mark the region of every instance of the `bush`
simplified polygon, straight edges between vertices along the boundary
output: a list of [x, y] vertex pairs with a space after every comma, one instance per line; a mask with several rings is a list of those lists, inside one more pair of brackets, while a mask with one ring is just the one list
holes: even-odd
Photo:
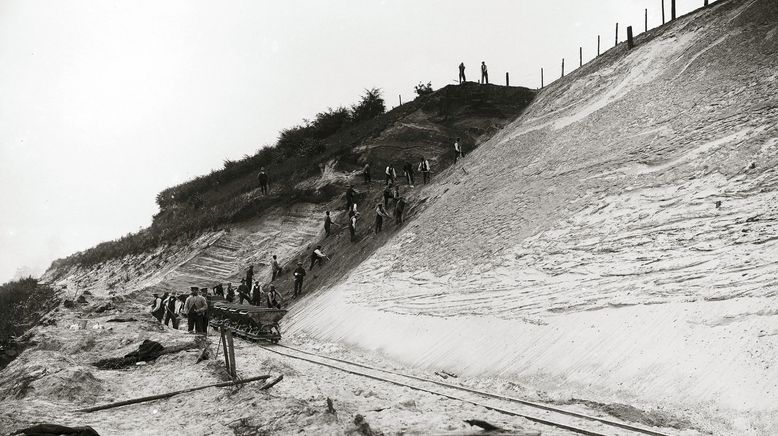
[[431, 82], [428, 82], [426, 85], [421, 82], [419, 84], [415, 86], [415, 93], [419, 96], [427, 95], [432, 93], [433, 92]]
[[355, 124], [366, 121], [385, 113], [385, 106], [383, 98], [381, 96], [381, 90], [377, 88], [373, 88], [371, 89], [366, 89], [361, 101], [351, 107], [351, 118]]
[[12, 337], [19, 336], [38, 322], [42, 316], [56, 305], [55, 291], [46, 285], [39, 283], [37, 279], [30, 277], [19, 280], [8, 282], [0, 286], [0, 344], [4, 344]]

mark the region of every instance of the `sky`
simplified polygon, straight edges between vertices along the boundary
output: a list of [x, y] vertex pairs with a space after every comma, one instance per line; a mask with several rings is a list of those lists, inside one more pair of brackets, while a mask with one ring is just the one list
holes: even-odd
[[[626, 39], [626, 25], [642, 33], [644, 9], [648, 9], [649, 28], [661, 24], [660, 0], [506, 0], [502, 1], [408, 0], [224, 1], [0, 0], [0, 283], [22, 273], [41, 274], [53, 260], [148, 226], [157, 210], [155, 195], [164, 189], [221, 167], [225, 159], [236, 160], [274, 142], [280, 129], [293, 126], [323, 110], [355, 102], [366, 88], [382, 88], [388, 108], [413, 98], [414, 84], [431, 82], [434, 89], [456, 82], [459, 62], [465, 62], [468, 79], [476, 80], [481, 60], [487, 63], [492, 83], [504, 84], [505, 72], [510, 72], [511, 84], [536, 88], [540, 83], [540, 67], [545, 67], [546, 84], [559, 75], [563, 56], [568, 73], [578, 62], [578, 46], [583, 47], [584, 62], [596, 54], [597, 35], [602, 35], [603, 51], [613, 45], [616, 21], [620, 23], [620, 40]], [[704, 0], [677, 0], [679, 15], [701, 6]]]

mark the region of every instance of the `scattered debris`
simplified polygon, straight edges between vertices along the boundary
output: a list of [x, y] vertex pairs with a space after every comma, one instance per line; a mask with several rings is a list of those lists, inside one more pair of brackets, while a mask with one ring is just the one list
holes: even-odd
[[266, 390], [283, 380], [283, 374], [280, 375], [274, 379], [268, 382], [259, 389], [261, 390]]
[[714, 203], [716, 208], [716, 209], [720, 208], [720, 207], [722, 203], [723, 202], [719, 200]]
[[134, 322], [138, 320], [136, 319], [131, 317], [129, 318], [115, 318], [105, 321], [108, 322], [116, 322], [120, 323], [127, 322]]
[[333, 402], [328, 396], [326, 400], [327, 404], [327, 412], [334, 415], [337, 415], [337, 413], [334, 407]]
[[383, 435], [383, 433], [377, 430], [372, 430], [369, 425], [361, 414], [357, 414], [354, 419], [354, 423], [357, 427], [346, 433], [348, 434], [358, 434], [364, 436], [374, 436]]
[[499, 427], [493, 425], [485, 421], [473, 419], [474, 420], [465, 420], [464, 422], [472, 426], [476, 426], [481, 428], [488, 432], [495, 431], [502, 431], [503, 429]]
[[45, 436], [57, 436], [61, 435], [72, 436], [100, 436], [91, 426], [75, 427], [70, 427], [54, 424], [36, 424], [34, 426], [19, 430], [11, 435]]
[[753, 216], [746, 219], [745, 222], [749, 223], [754, 222], [760, 221], [759, 220], [759, 216], [757, 215], [758, 216]]
[[457, 375], [447, 371], [442, 370], [441, 373], [446, 375], [452, 378], [458, 378], [458, 376]]
[[195, 363], [199, 363], [204, 360], [208, 360], [210, 357], [210, 353], [208, 347], [204, 347], [198, 355], [198, 356]]
[[85, 295], [81, 295], [76, 299], [76, 303], [83, 304], [87, 304], [88, 302], [84, 296]]
[[101, 369], [118, 369], [136, 365], [140, 361], [148, 361], [153, 360], [162, 355], [199, 347], [195, 342], [169, 347], [165, 347], [156, 341], [144, 340], [137, 350], [129, 353], [123, 357], [103, 359], [94, 363], [95, 366]]
[[444, 379], [447, 379], [448, 377], [448, 376], [440, 372], [437, 372], [437, 370], [434, 374]]
[[751, 169], [755, 169], [756, 167], [756, 163], [754, 162], [752, 162], [749, 167]]
[[64, 300], [63, 303], [63, 307], [71, 309], [75, 307], [75, 302], [72, 300]]
[[93, 311], [96, 313], [102, 313], [106, 311], [111, 310], [117, 308], [110, 302], [108, 302], [98, 307]]

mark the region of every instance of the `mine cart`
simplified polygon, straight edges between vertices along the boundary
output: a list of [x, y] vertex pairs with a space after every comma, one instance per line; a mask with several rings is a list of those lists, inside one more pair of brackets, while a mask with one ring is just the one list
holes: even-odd
[[288, 310], [265, 308], [259, 306], [245, 305], [220, 301], [214, 301], [212, 305], [209, 320], [210, 325], [216, 328], [224, 327], [232, 330], [236, 336], [252, 340], [265, 340], [277, 343], [281, 337], [278, 323], [286, 314]]

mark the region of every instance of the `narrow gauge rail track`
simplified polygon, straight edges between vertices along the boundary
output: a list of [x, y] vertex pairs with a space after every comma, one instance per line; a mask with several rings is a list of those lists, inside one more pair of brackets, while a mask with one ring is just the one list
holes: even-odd
[[[639, 434], [655, 436], [669, 436], [658, 431], [600, 417], [592, 416], [522, 399], [495, 394], [439, 381], [375, 367], [318, 354], [281, 344], [267, 345], [260, 345], [264, 350], [290, 358], [304, 361], [351, 374], [408, 388], [483, 407], [503, 414], [520, 417], [542, 424], [581, 434], [595, 436], [603, 436], [617, 434]], [[529, 410], [522, 411], [510, 410], [450, 393], [451, 390], [494, 399], [509, 403], [518, 404]], [[443, 387], [447, 392], [409, 383], [407, 379]], [[235, 330], [235, 335], [258, 343], [259, 339]], [[530, 411], [541, 411], [545, 416], [538, 416]], [[375, 374], [389, 374], [392, 378]], [[406, 379], [406, 381], [399, 380], [395, 378]]]

